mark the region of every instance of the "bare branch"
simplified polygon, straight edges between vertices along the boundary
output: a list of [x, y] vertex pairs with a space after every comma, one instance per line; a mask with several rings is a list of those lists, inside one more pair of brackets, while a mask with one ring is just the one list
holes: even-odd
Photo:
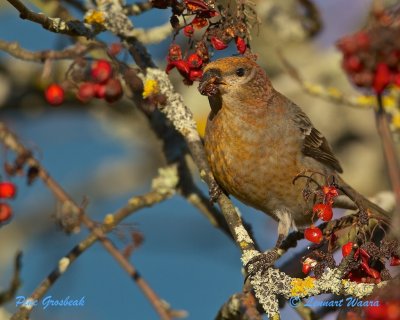
[[0, 292], [0, 305], [5, 304], [5, 303], [10, 301], [11, 300], [15, 297], [16, 293], [19, 288], [21, 284], [20, 273], [22, 265], [21, 263], [22, 253], [22, 252], [18, 251], [15, 257], [14, 264], [14, 266], [13, 277], [12, 277], [9, 288], [5, 291], [4, 292]]
[[130, 15], [139, 15], [153, 8], [151, 1], [145, 1], [147, 2], [135, 3], [126, 5], [122, 8], [124, 8], [124, 13], [129, 16]]
[[136, 38], [141, 42], [144, 44], [153, 44], [158, 43], [164, 40], [169, 36], [172, 34], [173, 29], [169, 21], [165, 23], [165, 24], [148, 29], [139, 29], [137, 28], [133, 30], [130, 34], [132, 36]]
[[376, 103], [370, 103], [369, 104], [370, 100], [366, 100], [364, 96], [349, 97], [341, 92], [335, 88], [325, 88], [321, 85], [309, 82], [304, 80], [302, 76], [294, 65], [293, 65], [286, 59], [281, 50], [278, 50], [278, 55], [281, 60], [283, 65], [286, 69], [288, 73], [301, 87], [307, 94], [318, 97], [331, 102], [343, 105], [346, 105], [357, 108], [363, 108], [363, 109], [376, 107]]
[[95, 30], [91, 25], [83, 23], [78, 20], [65, 21], [60, 18], [50, 18], [45, 15], [40, 13], [36, 13], [28, 9], [21, 1], [17, 0], [7, 0], [10, 4], [16, 8], [20, 13], [20, 18], [32, 21], [41, 25], [46, 29], [52, 32], [70, 35], [71, 36], [84, 36], [88, 38], [94, 37], [101, 29]]
[[0, 50], [8, 53], [12, 56], [19, 59], [30, 61], [42, 62], [48, 59], [58, 60], [67, 59], [73, 59], [84, 55], [89, 52], [93, 50], [100, 49], [106, 47], [98, 42], [91, 42], [85, 45], [78, 43], [77, 44], [59, 51], [53, 50], [37, 51], [37, 52], [26, 50], [20, 47], [17, 42], [8, 42], [0, 40]]

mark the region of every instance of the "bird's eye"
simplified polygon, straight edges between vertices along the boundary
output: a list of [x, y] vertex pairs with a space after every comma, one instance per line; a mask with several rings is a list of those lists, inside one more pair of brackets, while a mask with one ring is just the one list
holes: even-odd
[[238, 68], [236, 71], [236, 75], [240, 77], [244, 76], [245, 72], [245, 69], [243, 68]]

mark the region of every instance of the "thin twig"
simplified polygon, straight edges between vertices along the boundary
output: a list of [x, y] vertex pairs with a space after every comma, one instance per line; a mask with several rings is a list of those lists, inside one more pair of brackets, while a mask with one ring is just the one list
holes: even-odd
[[21, 48], [17, 42], [7, 42], [0, 39], [0, 50], [6, 52], [12, 56], [16, 58], [28, 61], [42, 62], [48, 59], [56, 60], [69, 59], [74, 59], [78, 57], [82, 56], [89, 52], [93, 50], [99, 49], [103, 49], [105, 46], [98, 42], [91, 42], [85, 45], [78, 43], [74, 45], [59, 51], [55, 50], [36, 51], [31, 51]]
[[123, 7], [124, 11], [125, 14], [129, 16], [130, 15], [139, 15], [153, 8], [152, 2], [151, 1], [147, 1], [145, 2], [139, 2], [131, 4], [126, 5]]
[[298, 83], [303, 90], [308, 94], [312, 95], [337, 104], [346, 105], [356, 108], [361, 109], [371, 108], [375, 107], [374, 103], [370, 104], [364, 102], [364, 96], [349, 97], [349, 96], [344, 94], [335, 88], [325, 88], [318, 84], [312, 83], [305, 81], [300, 73], [294, 65], [290, 63], [288, 59], [287, 60], [282, 51], [283, 50], [277, 50], [278, 55], [289, 76]]
[[21, 284], [20, 273], [22, 265], [21, 260], [22, 256], [22, 252], [20, 251], [15, 255], [14, 264], [13, 276], [12, 278], [8, 289], [2, 292], [0, 292], [0, 305], [5, 304], [5, 303], [10, 301], [11, 300], [15, 297], [16, 293], [19, 288]]
[[169, 21], [161, 25], [146, 29], [139, 28], [135, 28], [130, 34], [132, 36], [136, 38], [142, 43], [147, 45], [149, 44], [153, 44], [158, 43], [164, 40], [172, 34], [173, 30], [173, 29]]
[[21, 1], [17, 0], [7, 0], [10, 4], [16, 8], [20, 13], [20, 18], [32, 21], [41, 25], [46, 29], [52, 32], [64, 34], [74, 36], [84, 36], [88, 38], [94, 37], [101, 29], [94, 30], [91, 25], [82, 22], [78, 20], [74, 20], [66, 21], [59, 18], [50, 18], [45, 15], [40, 13], [36, 13], [28, 9]]

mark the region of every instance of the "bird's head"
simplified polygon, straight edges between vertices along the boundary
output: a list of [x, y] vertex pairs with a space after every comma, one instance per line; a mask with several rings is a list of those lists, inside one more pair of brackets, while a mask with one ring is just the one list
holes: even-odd
[[203, 76], [199, 85], [199, 90], [202, 95], [206, 95], [213, 99], [217, 98], [226, 101], [245, 101], [251, 99], [256, 99], [261, 98], [269, 93], [272, 89], [271, 84], [263, 69], [253, 60], [247, 57], [227, 57], [215, 61], [208, 64], [204, 70]]

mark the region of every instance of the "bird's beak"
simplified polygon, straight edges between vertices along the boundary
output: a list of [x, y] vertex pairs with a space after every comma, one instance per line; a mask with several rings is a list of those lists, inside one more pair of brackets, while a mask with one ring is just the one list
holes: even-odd
[[219, 85], [223, 83], [220, 71], [216, 69], [208, 69], [203, 75], [201, 80], [200, 81], [198, 88], [199, 91], [202, 95], [213, 96], [219, 93]]

